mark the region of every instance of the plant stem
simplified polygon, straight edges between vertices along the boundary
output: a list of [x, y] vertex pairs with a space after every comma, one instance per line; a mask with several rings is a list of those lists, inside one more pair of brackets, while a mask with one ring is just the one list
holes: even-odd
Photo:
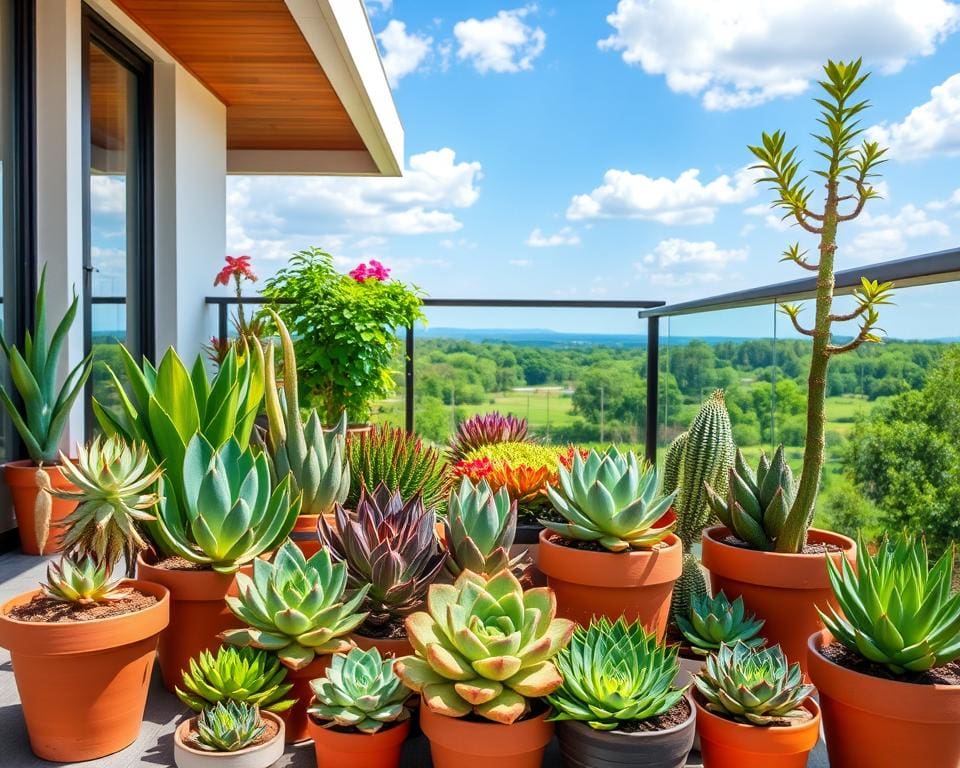
[[235, 272], [234, 277], [236, 288], [236, 294], [238, 301], [238, 329], [241, 337], [246, 337], [247, 331], [242, 300], [241, 275]]

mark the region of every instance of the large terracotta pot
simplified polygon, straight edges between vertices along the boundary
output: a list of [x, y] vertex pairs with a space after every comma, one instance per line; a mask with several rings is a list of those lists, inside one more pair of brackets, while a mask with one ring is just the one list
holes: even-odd
[[50, 496], [51, 511], [49, 531], [46, 543], [41, 553], [36, 528], [36, 510], [38, 490], [35, 474], [39, 471], [46, 473], [52, 488], [63, 490], [77, 490], [75, 486], [67, 480], [57, 466], [45, 466], [42, 470], [31, 460], [9, 462], [3, 465], [5, 480], [10, 490], [19, 534], [21, 551], [31, 555], [50, 554], [61, 551], [61, 537], [67, 532], [61, 522], [76, 509], [77, 502]]
[[[806, 673], [806, 642], [810, 634], [824, 628], [816, 609], [836, 604], [829, 582], [825, 554], [787, 554], [759, 551], [721, 543], [730, 532], [722, 525], [705, 530], [702, 537], [702, 563], [710, 572], [711, 587], [714, 595], [722, 589], [730, 600], [742, 595], [746, 609], [765, 621], [762, 633], [770, 645], [779, 644], [791, 662], [798, 662]], [[855, 566], [856, 544], [852, 539], [829, 531], [810, 529], [808, 539], [810, 543], [828, 543], [840, 547], [842, 551], [830, 553], [830, 557], [838, 565], [844, 556]]]
[[325, 676], [331, 659], [331, 655], [319, 655], [307, 666], [298, 670], [288, 669], [285, 682], [292, 684], [292, 688], [284, 698], [296, 698], [295, 704], [280, 714], [285, 723], [286, 733], [285, 738], [287, 743], [295, 743], [309, 739], [308, 725], [309, 718], [306, 712], [313, 697], [313, 691], [310, 685], [311, 680]]
[[40, 590], [35, 590], [13, 598], [0, 607], [0, 646], [9, 649], [22, 709], [32, 750], [40, 758], [60, 762], [77, 762], [91, 760], [116, 752], [132, 744], [139, 736], [159, 635], [169, 621], [169, 594], [163, 586], [143, 581], [125, 581], [126, 585], [157, 598], [158, 602], [138, 612], [90, 621], [50, 623], [18, 621], [7, 616], [13, 608], [29, 602]]
[[694, 698], [697, 709], [697, 725], [700, 738], [700, 750], [704, 764], [709, 768], [803, 768], [807, 766], [809, 754], [819, 740], [821, 716], [817, 703], [810, 697], [803, 706], [813, 715], [811, 719], [797, 725], [765, 727], [738, 723], [711, 713], [702, 704], [698, 694]]
[[587, 625], [593, 616], [605, 616], [613, 621], [624, 615], [628, 621], [639, 620], [649, 630], [655, 630], [660, 640], [664, 637], [668, 621], [673, 587], [682, 570], [682, 547], [679, 539], [671, 533], [664, 541], [667, 546], [649, 551], [633, 551], [621, 553], [594, 552], [556, 544], [550, 532], [545, 530], [540, 535], [539, 564], [556, 596], [559, 616]]
[[410, 719], [390, 727], [384, 728], [372, 735], [360, 732], [346, 732], [323, 727], [311, 717], [308, 720], [309, 737], [313, 739], [317, 768], [395, 768], [399, 766], [402, 747], [410, 731]]
[[349, 636], [356, 646], [363, 650], [368, 650], [376, 646], [383, 658], [391, 657], [396, 658], [408, 655], [413, 655], [414, 651], [412, 645], [406, 637], [395, 639], [386, 639], [370, 638], [355, 632]]
[[270, 768], [284, 753], [284, 723], [278, 715], [262, 709], [261, 718], [272, 721], [279, 729], [271, 740], [230, 753], [206, 751], [198, 748], [187, 738], [195, 723], [197, 718], [190, 718], [180, 723], [174, 734], [174, 758], [177, 768]]
[[[159, 647], [159, 662], [165, 687], [170, 691], [182, 683], [182, 671], [189, 669], [189, 660], [196, 657], [204, 650], [217, 650], [221, 644], [218, 634], [225, 630], [245, 626], [231, 613], [224, 600], [225, 596], [238, 594], [234, 574], [222, 574], [212, 570], [179, 570], [158, 568], [140, 555], [137, 560], [137, 576], [143, 580], [162, 585], [170, 591], [170, 620], [168, 628], [161, 635]], [[239, 570], [247, 574], [252, 573], [252, 566], [246, 565]]]
[[867, 675], [844, 668], [824, 658], [818, 650], [834, 641], [829, 631], [823, 630], [809, 636], [807, 649], [809, 674], [820, 695], [825, 739], [831, 768], [903, 768], [910, 765], [919, 768], [957, 768], [960, 764], [960, 686], [911, 684]]
[[546, 722], [547, 710], [537, 716], [508, 725], [465, 718], [453, 718], [432, 712], [422, 701], [420, 711], [420, 723], [422, 731], [429, 740], [433, 768], [540, 768], [545, 750], [552, 738], [554, 730], [553, 723]]

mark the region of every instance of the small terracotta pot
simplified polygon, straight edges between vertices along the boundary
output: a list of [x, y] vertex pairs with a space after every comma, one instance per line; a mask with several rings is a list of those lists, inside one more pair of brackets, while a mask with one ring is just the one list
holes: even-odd
[[[702, 563], [710, 572], [711, 587], [714, 594], [722, 590], [730, 600], [742, 595], [746, 609], [765, 621], [762, 633], [770, 645], [779, 644], [790, 661], [799, 663], [806, 674], [806, 642], [810, 634], [823, 628], [816, 607], [826, 609], [827, 605], [837, 605], [829, 582], [825, 554], [787, 554], [759, 551], [721, 543], [730, 532], [722, 525], [705, 530], [702, 537]], [[856, 544], [852, 539], [829, 531], [810, 529], [808, 539], [812, 543], [827, 543], [839, 546], [843, 550], [829, 554], [838, 566], [845, 556], [855, 568]]]
[[196, 718], [190, 718], [180, 723], [174, 733], [174, 758], [177, 768], [270, 768], [284, 753], [284, 723], [280, 717], [268, 711], [260, 710], [261, 718], [269, 720], [276, 724], [279, 729], [272, 739], [263, 743], [233, 752], [211, 752], [194, 747], [187, 737], [195, 726]]
[[738, 723], [709, 712], [702, 704], [698, 694], [693, 694], [697, 710], [698, 731], [700, 738], [700, 750], [705, 766], [712, 768], [803, 768], [807, 766], [809, 754], [819, 740], [821, 715], [819, 707], [811, 697], [803, 705], [813, 716], [810, 720], [796, 725], [767, 727]]
[[67, 529], [61, 522], [76, 509], [77, 502], [69, 500], [50, 497], [51, 515], [48, 537], [42, 553], [38, 544], [36, 529], [36, 507], [38, 492], [35, 473], [39, 470], [46, 473], [53, 488], [61, 490], [77, 490], [76, 486], [66, 480], [59, 468], [55, 465], [45, 466], [42, 470], [31, 460], [7, 462], [3, 466], [5, 480], [10, 490], [20, 539], [20, 548], [23, 553], [32, 555], [49, 554], [61, 551], [61, 539]]
[[[226, 629], [240, 628], [245, 625], [233, 615], [224, 601], [225, 596], [238, 594], [234, 574], [222, 574], [212, 570], [176, 570], [157, 567], [139, 555], [137, 561], [137, 576], [143, 580], [163, 585], [170, 591], [170, 621], [167, 630], [160, 636], [159, 661], [165, 688], [170, 691], [182, 683], [182, 671], [189, 668], [189, 660], [196, 657], [204, 650], [217, 650], [221, 644], [218, 634]], [[239, 568], [242, 573], [250, 574], [253, 566], [249, 565]]]
[[[318, 528], [320, 515], [313, 515], [303, 514], [298, 516], [289, 537], [303, 553], [307, 559], [320, 550], [320, 539], [318, 533]], [[324, 516], [332, 528], [336, 528], [336, 522], [334, 514], [328, 514]]]
[[818, 690], [823, 716], [824, 734], [831, 768], [901, 768], [908, 766], [927, 768], [957, 768], [960, 764], [960, 686], [915, 684], [894, 681], [849, 670], [828, 660], [819, 651], [834, 640], [829, 631], [823, 630], [808, 637], [808, 672]]
[[308, 726], [309, 736], [313, 740], [317, 766], [323, 768], [398, 768], [400, 761], [402, 746], [410, 731], [410, 719], [389, 727], [384, 728], [372, 735], [360, 732], [347, 732], [324, 727], [308, 715]]
[[169, 594], [163, 586], [143, 581], [123, 581], [125, 585], [157, 598], [158, 602], [138, 612], [90, 621], [49, 623], [17, 621], [8, 615], [13, 608], [29, 602], [40, 590], [35, 590], [13, 598], [0, 607], [0, 646], [9, 649], [22, 709], [32, 750], [39, 758], [60, 762], [77, 762], [91, 760], [116, 752], [132, 744], [139, 736], [159, 635], [169, 621]]
[[667, 546], [649, 551], [633, 551], [621, 553], [596, 552], [564, 546], [555, 542], [551, 533], [545, 529], [540, 535], [539, 564], [556, 596], [559, 616], [587, 625], [593, 616], [604, 616], [614, 621], [622, 615], [629, 621], [639, 620], [648, 630], [656, 630], [659, 639], [663, 640], [668, 622], [673, 585], [682, 572], [682, 547], [679, 539], [671, 533], [664, 541]]
[[553, 723], [546, 721], [548, 710], [537, 716], [508, 725], [465, 718], [454, 718], [434, 713], [421, 700], [420, 713], [421, 730], [430, 742], [433, 768], [525, 768], [540, 768], [546, 747], [551, 740], [554, 732]]
[[368, 650], [376, 646], [383, 658], [391, 657], [396, 658], [408, 655], [413, 655], [414, 651], [412, 646], [407, 638], [387, 639], [370, 638], [355, 632], [349, 636], [356, 646], [363, 650]]
[[297, 700], [293, 706], [283, 712], [279, 713], [285, 724], [286, 732], [285, 738], [287, 743], [296, 743], [310, 738], [308, 730], [309, 717], [306, 712], [314, 695], [309, 681], [325, 676], [331, 659], [331, 655], [319, 655], [305, 667], [299, 670], [287, 669], [286, 683], [291, 683], [292, 687], [285, 698], [293, 698]]

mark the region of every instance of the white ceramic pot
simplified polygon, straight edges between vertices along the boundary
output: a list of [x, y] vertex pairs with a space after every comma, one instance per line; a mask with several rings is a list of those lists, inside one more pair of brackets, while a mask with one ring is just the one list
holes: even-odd
[[191, 746], [186, 740], [196, 718], [191, 718], [180, 723], [175, 732], [174, 739], [174, 757], [177, 768], [270, 768], [284, 753], [284, 722], [276, 715], [267, 711], [261, 711], [261, 717], [274, 723], [280, 728], [271, 740], [258, 745], [234, 752], [209, 752]]

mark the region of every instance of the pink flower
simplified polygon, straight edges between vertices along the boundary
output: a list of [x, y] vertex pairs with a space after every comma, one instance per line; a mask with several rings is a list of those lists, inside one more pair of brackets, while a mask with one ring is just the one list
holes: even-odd
[[390, 270], [377, 260], [371, 259], [368, 264], [362, 263], [348, 273], [355, 281], [362, 282], [371, 279], [381, 282], [385, 281], [389, 278]]
[[247, 255], [238, 256], [236, 257], [228, 255], [225, 258], [226, 264], [217, 275], [214, 282], [214, 286], [221, 285], [228, 285], [231, 279], [236, 280], [238, 284], [241, 279], [245, 279], [251, 282], [257, 282], [257, 277], [251, 267], [251, 257]]

